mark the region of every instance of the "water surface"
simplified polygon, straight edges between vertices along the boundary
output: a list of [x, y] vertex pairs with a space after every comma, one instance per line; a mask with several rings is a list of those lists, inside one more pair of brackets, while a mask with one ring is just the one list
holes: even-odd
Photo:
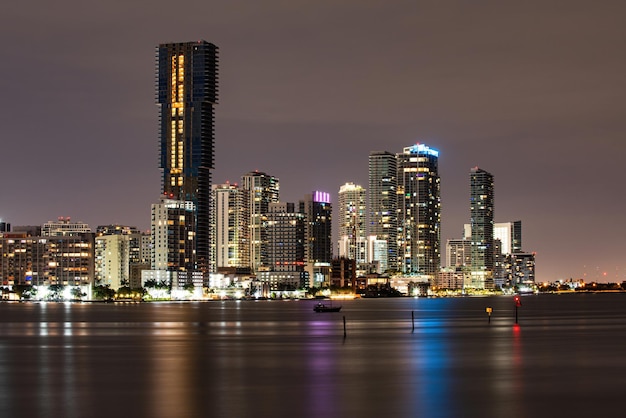
[[[0, 417], [319, 417], [569, 417], [622, 417], [622, 395], [626, 378], [626, 294], [577, 294], [523, 296], [516, 325], [513, 297], [419, 299], [407, 298], [344, 301], [340, 313], [313, 313], [314, 301], [246, 301], [122, 304], [0, 303]], [[484, 308], [494, 308], [490, 323]]]

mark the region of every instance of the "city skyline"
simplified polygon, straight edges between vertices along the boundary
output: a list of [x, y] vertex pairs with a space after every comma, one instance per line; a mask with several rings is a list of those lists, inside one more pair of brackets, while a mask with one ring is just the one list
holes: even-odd
[[[620, 49], [625, 37], [619, 19], [626, 6], [615, 1], [591, 8], [586, 2], [571, 1], [566, 9], [541, 3], [511, 5], [489, 2], [474, 5], [353, 2], [330, 6], [303, 3], [286, 8], [272, 1], [245, 9], [234, 3], [201, 6], [194, 15], [171, 24], [156, 2], [127, 5], [123, 15], [114, 2], [87, 10], [77, 6], [71, 15], [65, 9], [9, 4], [0, 33], [12, 41], [3, 47], [7, 64], [0, 71], [2, 92], [3, 160], [0, 175], [6, 182], [0, 202], [0, 219], [13, 225], [40, 224], [63, 215], [95, 226], [117, 223], [148, 229], [151, 205], [159, 199], [157, 111], [154, 104], [154, 45], [202, 38], [220, 47], [220, 104], [216, 111], [214, 183], [239, 182], [242, 174], [254, 170], [269, 172], [281, 179], [281, 201], [292, 202], [316, 189], [330, 193], [335, 204], [340, 185], [350, 181], [367, 187], [368, 156], [371, 151], [384, 150], [395, 153], [420, 141], [441, 151], [442, 241], [461, 237], [463, 225], [469, 221], [467, 171], [477, 165], [495, 175], [495, 222], [524, 221], [524, 250], [537, 252], [537, 282], [573, 278], [606, 281], [626, 281], [626, 263], [621, 255], [621, 236], [625, 233], [622, 159], [626, 154], [622, 74], [626, 65]], [[152, 23], [143, 31], [135, 29], [141, 18]]]

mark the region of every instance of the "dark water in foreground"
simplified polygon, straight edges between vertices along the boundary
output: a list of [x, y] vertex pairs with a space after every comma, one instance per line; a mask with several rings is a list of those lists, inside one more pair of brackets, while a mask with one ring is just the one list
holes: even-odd
[[[624, 417], [626, 384], [626, 294], [527, 295], [519, 312], [519, 326], [514, 325], [513, 297], [434, 299], [386, 299], [345, 301], [341, 313], [313, 313], [313, 301], [288, 301], [112, 304], [0, 303], [0, 417], [477, 417], [483, 418], [552, 417]], [[484, 309], [489, 305], [494, 311], [490, 325]], [[347, 338], [343, 330], [343, 316], [346, 320]], [[410, 312], [416, 317], [413, 331]]]

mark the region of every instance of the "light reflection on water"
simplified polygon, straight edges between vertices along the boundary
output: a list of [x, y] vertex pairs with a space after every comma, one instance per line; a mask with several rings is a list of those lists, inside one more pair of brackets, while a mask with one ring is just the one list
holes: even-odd
[[[518, 326], [514, 325], [511, 298], [407, 299], [344, 301], [341, 313], [315, 314], [310, 302], [227, 302], [117, 305], [99, 304], [0, 304], [0, 416], [104, 417], [113, 415], [157, 417], [335, 416], [374, 417], [386, 416], [453, 417], [551, 417], [620, 416], [620, 396], [626, 365], [622, 350], [626, 339], [626, 295], [573, 295], [568, 298], [545, 296], [525, 298]], [[490, 325], [487, 321], [485, 305], [495, 308]], [[346, 335], [344, 339], [343, 318], [346, 322]]]

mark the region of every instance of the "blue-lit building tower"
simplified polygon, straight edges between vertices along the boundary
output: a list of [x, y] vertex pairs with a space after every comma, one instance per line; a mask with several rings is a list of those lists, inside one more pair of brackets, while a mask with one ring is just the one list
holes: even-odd
[[397, 225], [398, 252], [397, 256], [399, 271], [410, 275], [414, 275], [432, 282], [439, 272], [441, 261], [440, 247], [441, 219], [440, 179], [438, 171], [438, 164], [439, 152], [423, 144], [418, 144], [404, 148], [403, 153], [396, 154], [397, 162], [397, 210], [398, 214]]
[[157, 48], [157, 102], [160, 113], [160, 168], [162, 172], [162, 192], [168, 199], [193, 202], [197, 211], [195, 231], [188, 231], [196, 236], [195, 264], [198, 271], [207, 272], [209, 268], [210, 240], [210, 220], [211, 172], [214, 167], [214, 110], [218, 97], [218, 47], [206, 41], [160, 44]]

